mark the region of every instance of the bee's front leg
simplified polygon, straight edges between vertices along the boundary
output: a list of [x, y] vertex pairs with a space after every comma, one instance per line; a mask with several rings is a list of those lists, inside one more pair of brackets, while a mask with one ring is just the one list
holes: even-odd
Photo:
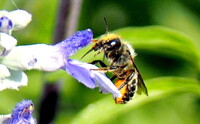
[[107, 67], [107, 66], [103, 61], [99, 60], [95, 60], [89, 63], [91, 64], [95, 64], [99, 63], [101, 67]]

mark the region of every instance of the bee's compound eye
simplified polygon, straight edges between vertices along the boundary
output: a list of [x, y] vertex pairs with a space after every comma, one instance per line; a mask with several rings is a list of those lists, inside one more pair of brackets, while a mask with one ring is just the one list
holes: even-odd
[[112, 39], [114, 40], [110, 40], [107, 44], [106, 42], [107, 48], [107, 50], [113, 50], [118, 49], [121, 45], [120, 39]]
[[117, 42], [114, 40], [111, 42], [111, 46], [115, 46]]

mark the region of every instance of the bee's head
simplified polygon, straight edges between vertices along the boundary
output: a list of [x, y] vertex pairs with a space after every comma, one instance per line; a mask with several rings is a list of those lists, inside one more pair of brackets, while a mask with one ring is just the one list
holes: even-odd
[[116, 34], [110, 34], [108, 33], [104, 35], [98, 40], [92, 40], [93, 44], [94, 42], [95, 44], [82, 58], [87, 54], [92, 51], [100, 51], [96, 54], [98, 54], [102, 51], [113, 51], [119, 49], [121, 47], [121, 43], [120, 36], [119, 36]]
[[99, 42], [101, 42], [102, 46], [101, 46], [104, 51], [111, 51], [119, 49], [121, 46], [121, 41], [119, 36], [115, 34], [108, 34], [110, 33], [107, 34], [100, 39]]

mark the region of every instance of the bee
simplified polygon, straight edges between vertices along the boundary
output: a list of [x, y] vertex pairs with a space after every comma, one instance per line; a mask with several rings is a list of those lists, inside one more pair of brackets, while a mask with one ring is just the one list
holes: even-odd
[[93, 45], [93, 46], [82, 58], [87, 54], [92, 51], [97, 51], [96, 55], [101, 53], [102, 52], [104, 53], [104, 57], [108, 59], [109, 66], [106, 66], [103, 61], [99, 60], [96, 60], [90, 63], [94, 64], [99, 63], [102, 67], [98, 69], [91, 69], [106, 73], [107, 72], [113, 72], [113, 77], [110, 79], [113, 80], [116, 78], [115, 85], [118, 89], [122, 95], [122, 97], [118, 97], [114, 98], [116, 104], [124, 104], [130, 100], [135, 94], [136, 93], [140, 94], [143, 93], [147, 95], [148, 97], [148, 92], [143, 80], [143, 79], [135, 63], [134, 59], [136, 56], [136, 54], [134, 50], [131, 45], [126, 42], [122, 41], [120, 36], [116, 34], [107, 32], [107, 33], [97, 40], [95, 39], [91, 41], [96, 44]]

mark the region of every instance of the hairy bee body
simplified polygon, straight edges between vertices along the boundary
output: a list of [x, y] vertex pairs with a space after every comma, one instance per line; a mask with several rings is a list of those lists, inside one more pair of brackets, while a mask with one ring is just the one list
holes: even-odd
[[134, 50], [131, 46], [131, 45], [126, 42], [122, 42], [120, 36], [116, 35], [118, 34], [113, 34], [107, 33], [98, 40], [92, 40], [95, 44], [90, 51], [93, 50], [99, 52], [96, 54], [103, 52], [105, 57], [108, 59], [109, 65], [110, 66], [100, 68], [98, 69], [99, 71], [108, 72], [113, 72], [114, 76], [118, 78], [117, 79], [115, 83], [115, 85], [121, 93], [123, 97], [119, 97], [115, 98], [115, 102], [118, 104], [126, 103], [128, 101], [134, 96], [135, 92], [138, 92], [140, 95], [142, 91], [143, 92], [147, 95], [148, 95], [147, 89], [139, 72], [135, 64], [134, 59], [136, 55], [135, 51]]

